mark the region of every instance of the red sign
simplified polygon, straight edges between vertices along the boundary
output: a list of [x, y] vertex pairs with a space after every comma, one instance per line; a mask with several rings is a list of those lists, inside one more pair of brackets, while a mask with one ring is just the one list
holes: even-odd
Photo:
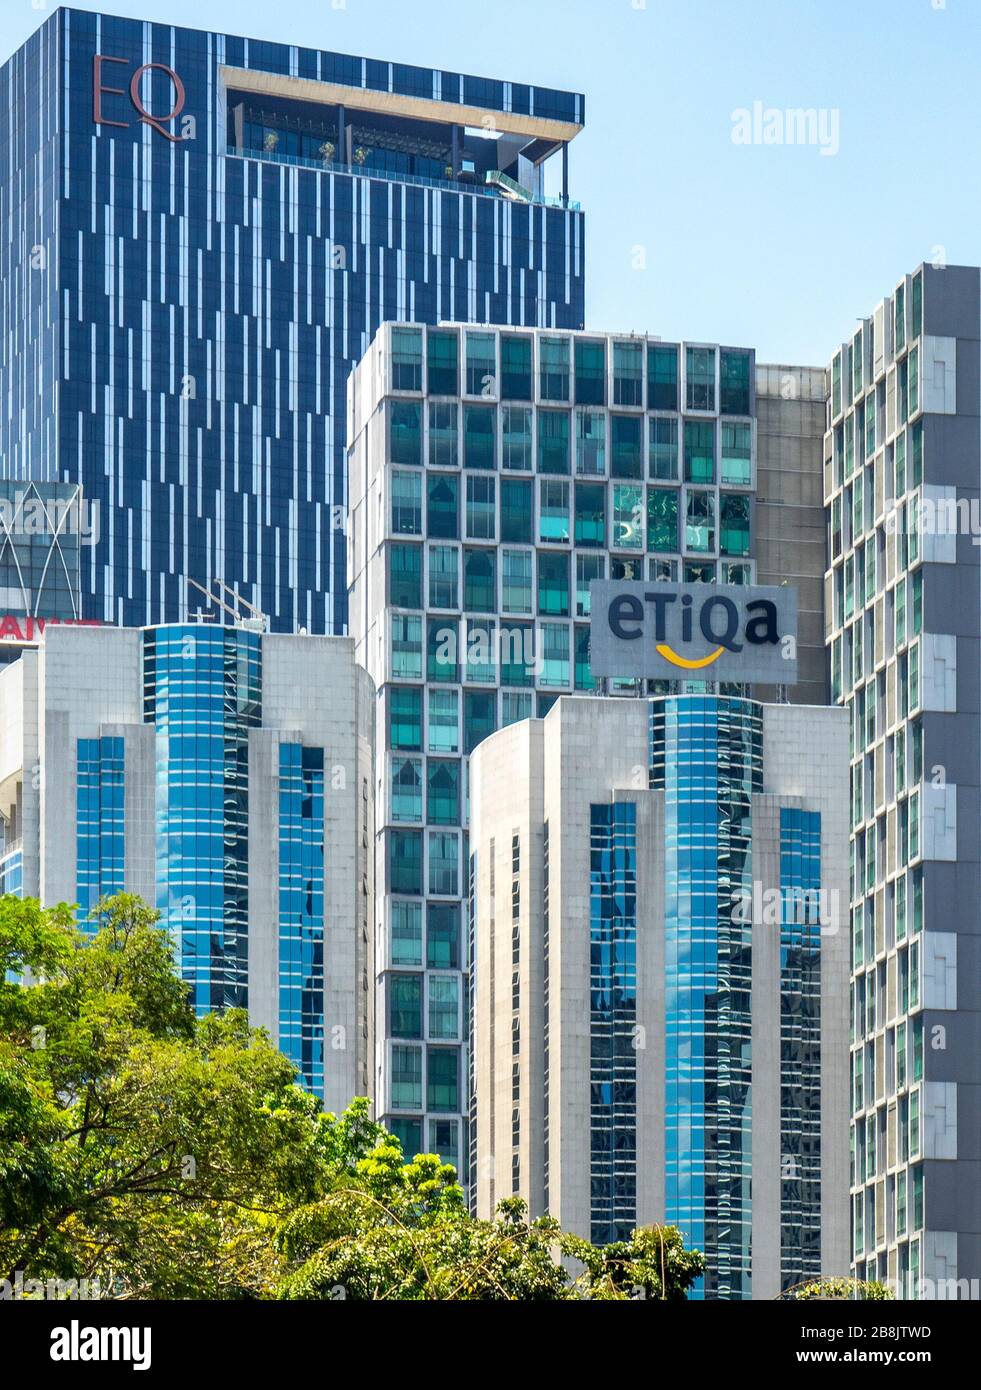
[[[174, 135], [166, 128], [167, 124], [176, 120], [184, 109], [186, 98], [184, 85], [176, 72], [165, 64], [153, 62], [143, 64], [134, 73], [129, 84], [128, 94], [141, 122], [148, 124], [172, 143], [181, 143], [185, 137]], [[96, 54], [93, 61], [93, 121], [98, 124], [127, 128], [131, 122], [111, 119], [103, 114], [103, 94], [126, 96], [126, 88], [110, 86], [103, 80], [102, 67], [104, 63], [129, 65], [128, 59]], [[142, 99], [141, 88], [143, 74], [154, 69], [165, 72], [173, 85], [175, 96], [173, 109], [165, 115], [155, 115], [147, 109]]]
[[100, 620], [68, 619], [26, 617], [22, 618], [7, 614], [0, 616], [0, 642], [5, 642], [26, 644], [39, 643], [47, 625], [102, 626]]

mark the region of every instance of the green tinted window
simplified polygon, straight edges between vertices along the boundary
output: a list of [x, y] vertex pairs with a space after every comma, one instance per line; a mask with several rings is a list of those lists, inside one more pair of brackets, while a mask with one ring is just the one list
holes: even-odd
[[402, 544], [392, 544], [389, 548], [389, 602], [393, 607], [412, 608], [422, 608], [421, 562], [422, 556], [422, 547]]
[[715, 422], [686, 420], [684, 424], [684, 443], [685, 475], [686, 481], [703, 483], [715, 481]]
[[730, 351], [722, 350], [720, 361], [720, 408], [722, 414], [739, 415], [750, 415], [750, 354], [746, 352]]
[[551, 338], [542, 336], [539, 340], [539, 361], [540, 395], [542, 400], [565, 402], [569, 401], [569, 340], [565, 338]]
[[602, 341], [593, 341], [577, 338], [575, 342], [575, 394], [577, 403], [581, 405], [604, 405], [606, 401], [606, 344]]
[[532, 543], [532, 483], [502, 477], [501, 482], [501, 538], [502, 542]]
[[457, 539], [459, 535], [459, 477], [447, 474], [431, 474], [427, 480], [427, 529], [430, 537], [440, 539]]
[[642, 420], [640, 416], [615, 415], [610, 416], [611, 444], [611, 475], [615, 478], [625, 478], [638, 479], [642, 477]]
[[500, 341], [501, 347], [501, 396], [503, 400], [521, 400], [530, 401], [532, 397], [532, 341], [530, 337], [502, 333]]
[[562, 552], [551, 552], [543, 551], [538, 553], [538, 608], [540, 613], [556, 616], [568, 616], [570, 611], [569, 576], [569, 554]]
[[678, 394], [678, 350], [676, 346], [656, 345], [650, 344], [647, 351], [648, 389], [648, 410], [658, 410], [677, 411], [679, 407]]
[[389, 877], [391, 892], [422, 895], [422, 839], [421, 832], [404, 830], [391, 830], [387, 832], [389, 844]]
[[422, 465], [422, 402], [412, 401], [390, 401], [389, 406], [389, 456], [392, 463], [398, 465]]
[[464, 464], [466, 468], [492, 470], [496, 468], [495, 436], [496, 406], [464, 405]]
[[634, 343], [614, 342], [613, 347], [613, 401], [614, 405], [643, 406], [643, 344], [639, 342]]
[[457, 760], [444, 760], [429, 758], [427, 770], [427, 822], [436, 825], [458, 825], [460, 818], [459, 792], [460, 764]]
[[395, 750], [422, 751], [422, 692], [420, 688], [393, 685], [389, 687], [388, 695], [389, 707], [389, 745]]
[[427, 907], [427, 965], [434, 969], [460, 969], [460, 908], [458, 904], [429, 903]]
[[570, 470], [569, 452], [570, 444], [569, 424], [571, 415], [565, 411], [538, 410], [538, 467], [540, 472], [552, 474], [568, 474]]
[[422, 992], [423, 974], [392, 974], [389, 978], [389, 1027], [391, 1036], [398, 1038], [422, 1038]]
[[648, 549], [658, 551], [669, 551], [673, 552], [678, 550], [678, 492], [672, 489], [648, 488]]
[[606, 498], [606, 487], [604, 483], [594, 484], [578, 483], [575, 488], [575, 544], [581, 546], [604, 548], [606, 544], [605, 506]]
[[427, 336], [427, 368], [428, 390], [430, 394], [451, 395], [459, 395], [458, 372], [458, 338], [456, 333], [440, 331], [429, 328]]
[[494, 613], [497, 607], [496, 594], [495, 551], [488, 549], [466, 549], [464, 553], [464, 608], [469, 611]]
[[469, 755], [480, 742], [496, 729], [496, 692], [474, 691], [467, 690], [464, 697], [464, 752]]

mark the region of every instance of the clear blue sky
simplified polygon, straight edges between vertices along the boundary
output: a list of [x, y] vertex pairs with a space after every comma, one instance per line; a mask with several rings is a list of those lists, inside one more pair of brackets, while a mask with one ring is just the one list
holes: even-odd
[[[924, 259], [977, 264], [981, 246], [981, 0], [358, 0], [356, 0], [95, 0], [76, 6], [586, 92], [587, 126], [570, 151], [570, 191], [587, 213], [587, 326], [754, 345], [762, 360], [822, 364], [853, 325], [907, 271]], [[734, 144], [732, 112], [758, 101], [768, 108], [814, 108], [838, 113], [840, 150], [828, 157], [815, 146]], [[49, 0], [5, 0], [0, 11], [0, 61], [16, 48], [54, 7]]]

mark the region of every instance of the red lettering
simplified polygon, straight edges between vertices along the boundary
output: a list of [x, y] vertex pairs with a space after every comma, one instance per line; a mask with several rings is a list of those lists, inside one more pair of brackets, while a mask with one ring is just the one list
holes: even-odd
[[[148, 124], [173, 143], [181, 143], [181, 137], [171, 134], [162, 123], [174, 121], [183, 110], [186, 98], [183, 84], [176, 71], [161, 63], [150, 62], [143, 65], [134, 73], [130, 86], [130, 93], [133, 104], [143, 122]], [[174, 86], [176, 97], [173, 109], [165, 116], [155, 116], [146, 109], [141, 97], [141, 85], [143, 74], [152, 69], [161, 70], [167, 74]]]
[[128, 127], [129, 122], [115, 121], [104, 117], [102, 109], [102, 93], [108, 93], [126, 96], [126, 90], [104, 85], [102, 81], [102, 63], [114, 63], [126, 65], [129, 60], [104, 55], [96, 54], [93, 60], [93, 119], [95, 124], [104, 124], [124, 128]]

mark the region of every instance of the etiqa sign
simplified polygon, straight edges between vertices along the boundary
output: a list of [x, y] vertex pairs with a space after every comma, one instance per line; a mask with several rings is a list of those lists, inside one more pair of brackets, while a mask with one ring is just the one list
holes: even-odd
[[[129, 97], [130, 103], [140, 122], [148, 125], [172, 143], [180, 143], [195, 136], [194, 117], [186, 116], [180, 125], [180, 133], [175, 134], [171, 126], [180, 119], [186, 100], [185, 88], [177, 72], [165, 64], [157, 62], [144, 63], [133, 72], [127, 87], [110, 86], [109, 77], [123, 74], [102, 71], [107, 64], [131, 66], [129, 59], [100, 54], [93, 57], [93, 121], [98, 125], [128, 128], [132, 121], [109, 117], [107, 112], [105, 97]], [[168, 80], [172, 96], [172, 107], [167, 113], [154, 113], [147, 106], [143, 97], [144, 76], [155, 71], [162, 72]], [[120, 102], [111, 106], [115, 116], [119, 117], [125, 109]]]
[[797, 591], [787, 587], [598, 580], [590, 584], [591, 625], [590, 664], [593, 677], [668, 679], [697, 679], [791, 685], [796, 679]]

